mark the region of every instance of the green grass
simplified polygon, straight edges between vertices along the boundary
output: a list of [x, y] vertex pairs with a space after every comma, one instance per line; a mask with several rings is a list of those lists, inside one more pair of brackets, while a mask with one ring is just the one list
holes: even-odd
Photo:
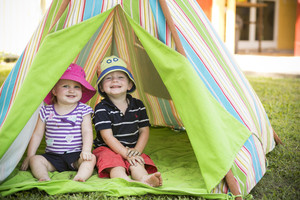
[[260, 99], [268, 115], [273, 128], [282, 141], [284, 145], [277, 146], [273, 151], [266, 155], [269, 162], [268, 171], [262, 179], [251, 192], [255, 199], [284, 199], [288, 200], [293, 199], [300, 199], [300, 136], [299, 132], [300, 112], [300, 79], [286, 79], [258, 78], [248, 78]]
[[[284, 200], [300, 199], [300, 153], [299, 149], [300, 139], [299, 131], [300, 111], [300, 94], [299, 90], [300, 86], [300, 79], [275, 78], [247, 77], [259, 97], [269, 117], [271, 123], [276, 132], [284, 144], [275, 148], [271, 153], [267, 154], [267, 159], [269, 164], [267, 168], [267, 172], [264, 176], [251, 192], [255, 200], [286, 199]], [[5, 199], [53, 199], [57, 200], [62, 199], [106, 199], [110, 200], [117, 199], [130, 199], [163, 200], [176, 199], [180, 200], [195, 199], [203, 199], [197, 197], [185, 196], [155, 195], [132, 196], [119, 198], [113, 197], [108, 197], [98, 192], [82, 193], [69, 194], [49, 195], [42, 191], [35, 189], [31, 189], [33, 190], [18, 192], [10, 196], [6, 196]], [[0, 76], [3, 75], [0, 69]], [[0, 86], [2, 83], [0, 78], [0, 80]]]
[[14, 195], [8, 196], [4, 198], [13, 200], [17, 199], [36, 200], [36, 199], [51, 200], [67, 200], [65, 199], [72, 200], [203, 200], [205, 199], [198, 197], [186, 196], [182, 196], [160, 195], [149, 195], [137, 196], [115, 197], [111, 197], [105, 196], [98, 192], [81, 193], [69, 194], [48, 195], [47, 193], [35, 189], [29, 191], [19, 192]]
[[0, 64], [0, 86], [2, 85], [8, 75], [15, 63], [11, 63], [7, 64]]

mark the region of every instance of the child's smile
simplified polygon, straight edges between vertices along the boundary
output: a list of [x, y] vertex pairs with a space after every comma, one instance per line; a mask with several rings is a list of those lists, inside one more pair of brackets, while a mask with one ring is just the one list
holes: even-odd
[[118, 85], [114, 85], [110, 87], [113, 89], [114, 88], [120, 88], [122, 87]]
[[114, 71], [105, 76], [102, 81], [101, 86], [101, 91], [105, 92], [106, 94], [110, 96], [110, 95], [114, 96], [115, 95], [126, 95], [127, 91], [131, 89], [132, 85], [131, 81], [129, 79], [125, 73], [120, 71]]
[[69, 98], [72, 99], [76, 97], [75, 95], [65, 95]]
[[59, 80], [52, 92], [56, 96], [58, 103], [67, 104], [77, 104], [80, 99], [81, 99], [82, 95], [82, 88], [80, 83], [70, 80], [60, 79], [62, 80]]

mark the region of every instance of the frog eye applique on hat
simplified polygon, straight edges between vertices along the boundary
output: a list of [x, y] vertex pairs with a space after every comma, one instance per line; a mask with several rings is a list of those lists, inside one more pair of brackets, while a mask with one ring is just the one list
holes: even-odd
[[119, 59], [115, 57], [111, 59], [107, 59], [106, 63], [109, 64], [113, 62], [117, 62]]

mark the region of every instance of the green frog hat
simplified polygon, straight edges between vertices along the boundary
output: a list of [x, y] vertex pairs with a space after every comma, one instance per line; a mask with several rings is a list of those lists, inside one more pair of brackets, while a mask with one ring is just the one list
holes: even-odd
[[105, 96], [105, 93], [100, 90], [100, 84], [103, 78], [108, 74], [115, 71], [121, 71], [127, 74], [128, 78], [133, 82], [133, 85], [131, 89], [126, 92], [130, 93], [136, 90], [136, 85], [133, 77], [131, 73], [127, 68], [127, 64], [120, 58], [114, 55], [109, 57], [104, 58], [100, 65], [100, 67], [98, 70], [98, 74], [100, 74], [97, 81], [98, 89], [98, 91], [101, 96]]

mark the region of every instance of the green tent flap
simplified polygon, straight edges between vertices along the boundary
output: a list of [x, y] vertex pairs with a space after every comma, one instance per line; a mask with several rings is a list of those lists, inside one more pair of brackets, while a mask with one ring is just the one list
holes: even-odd
[[180, 115], [186, 129], [195, 153], [203, 176], [205, 181], [208, 192], [212, 190], [228, 172], [232, 165], [237, 153], [251, 134], [249, 130], [227, 112], [212, 96], [205, 86], [200, 78], [194, 71], [192, 66], [186, 58], [180, 54], [154, 38], [127, 16], [128, 19], [159, 74], [168, 90]]

